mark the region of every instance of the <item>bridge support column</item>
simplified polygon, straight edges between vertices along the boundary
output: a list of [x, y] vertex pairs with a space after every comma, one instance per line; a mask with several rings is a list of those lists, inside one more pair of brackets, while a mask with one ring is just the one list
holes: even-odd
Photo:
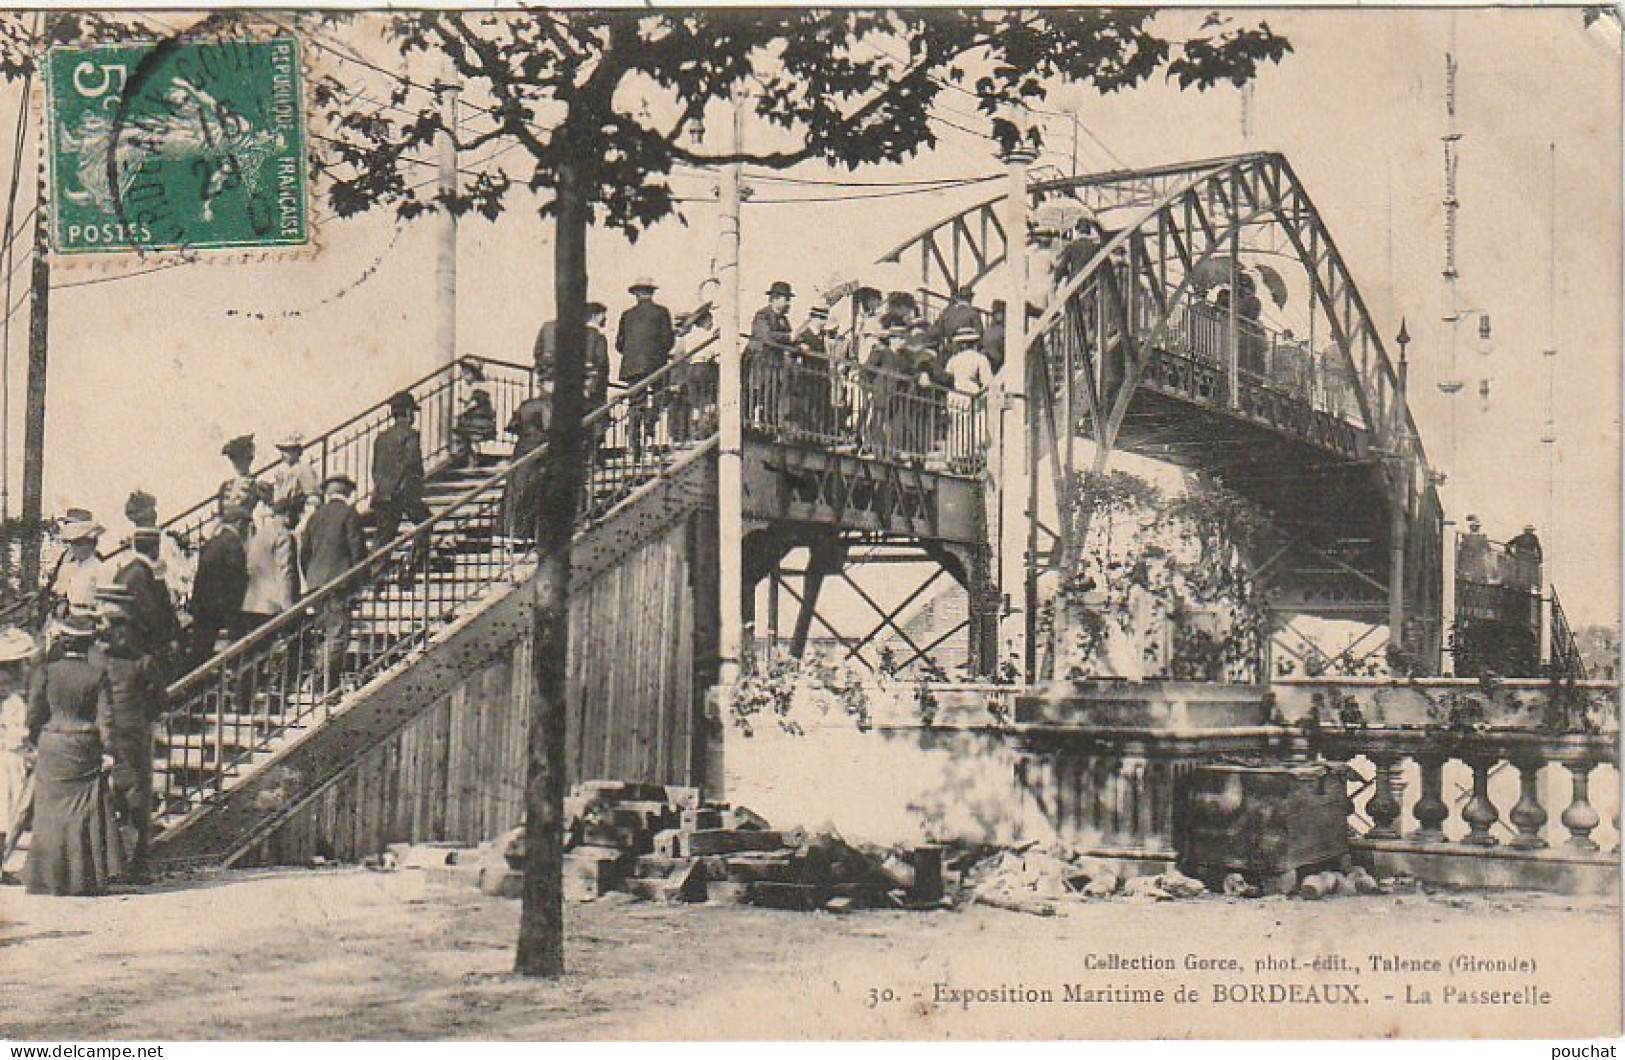
[[[720, 182], [722, 249], [720, 268], [718, 356], [718, 507], [720, 602], [718, 682], [722, 688], [724, 705], [739, 677], [744, 648], [744, 599], [748, 591], [744, 575], [743, 456], [740, 300], [739, 291], [741, 167], [737, 164], [727, 167]], [[743, 148], [743, 104], [735, 99], [733, 110], [733, 144], [736, 152]]]
[[997, 542], [1002, 603], [999, 635], [1001, 660], [1017, 667], [1024, 681], [1032, 676], [1031, 646], [1029, 642], [1028, 549], [1032, 516], [1031, 453], [1033, 447], [1028, 424], [1027, 307], [1027, 278], [1026, 241], [1028, 202], [1027, 169], [1034, 155], [1019, 146], [1005, 155], [1009, 173], [1005, 227], [1008, 236], [1005, 359], [1002, 376], [1003, 402], [1000, 463], [1000, 524]]
[[1406, 617], [1405, 592], [1407, 509], [1405, 502], [1405, 491], [1400, 491], [1400, 495], [1394, 504], [1391, 518], [1390, 563], [1388, 614], [1390, 658], [1395, 651], [1408, 653], [1410, 647], [1405, 636]]
[[1443, 540], [1441, 588], [1441, 663], [1440, 672], [1442, 676], [1454, 676], [1456, 672], [1457, 572], [1457, 546], [1454, 520], [1444, 519], [1441, 531]]

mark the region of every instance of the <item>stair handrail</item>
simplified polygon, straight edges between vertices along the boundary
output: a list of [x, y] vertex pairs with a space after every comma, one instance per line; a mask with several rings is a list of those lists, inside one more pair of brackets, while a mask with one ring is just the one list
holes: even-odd
[[[307, 452], [369, 418], [388, 411], [389, 403], [387, 397], [351, 416], [337, 425], [305, 441], [303, 446]], [[158, 529], [168, 532], [179, 523], [204, 511], [219, 500], [217, 494], [206, 497], [161, 523]], [[415, 391], [443, 375], [451, 375], [458, 369], [458, 361], [441, 366], [394, 391]], [[531, 368], [517, 363], [471, 354], [458, 359], [476, 361], [482, 364], [528, 372]], [[271, 459], [252, 471], [250, 477], [257, 478], [275, 469], [281, 461]], [[107, 561], [128, 551], [130, 546], [126, 541], [102, 558]]]
[[1583, 680], [1589, 677], [1584, 655], [1559, 599], [1555, 586], [1549, 586], [1551, 606], [1551, 666], [1559, 678]]
[[[434, 530], [464, 510], [493, 487], [544, 460], [551, 447], [546, 442], [465, 489], [446, 506], [377, 547], [350, 568], [295, 602], [292, 606], [206, 660], [203, 664], [175, 679], [167, 688], [171, 702], [192, 691], [210, 671], [222, 668], [239, 659], [338, 596], [355, 591], [354, 581], [390, 554]], [[588, 413], [583, 419], [583, 428], [594, 427], [618, 406], [631, 403], [656, 386], [664, 383], [679, 366], [686, 364], [716, 341], [714, 335]]]
[[[45, 590], [43, 586], [19, 597], [0, 609], [0, 625], [37, 625], [37, 617], [30, 613], [42, 602]], [[305, 441], [306, 452], [321, 446], [370, 417], [374, 417], [388, 409], [387, 398], [365, 408], [333, 427]], [[217, 503], [218, 493], [200, 500], [160, 523], [158, 528], [166, 534], [176, 534], [175, 528], [195, 518]], [[458, 369], [457, 361], [439, 367], [396, 390], [416, 391], [444, 375], [450, 376]], [[530, 366], [478, 354], [468, 354], [458, 359], [477, 362], [483, 365], [529, 373]], [[111, 563], [128, 553], [131, 547], [127, 540], [100, 557], [103, 563]], [[252, 471], [250, 476], [257, 478], [275, 469], [281, 461], [271, 459]]]

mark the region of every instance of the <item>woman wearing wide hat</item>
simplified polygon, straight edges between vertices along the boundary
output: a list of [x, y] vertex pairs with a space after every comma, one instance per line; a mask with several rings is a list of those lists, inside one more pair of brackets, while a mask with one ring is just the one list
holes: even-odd
[[30, 666], [38, 656], [36, 641], [25, 631], [14, 626], [0, 631], [0, 851], [9, 851], [15, 838], [12, 833], [23, 811], [26, 799], [28, 742], [26, 693]]
[[88, 658], [96, 627], [91, 619], [72, 613], [59, 626], [57, 636], [62, 656], [35, 671], [29, 694], [28, 729], [30, 741], [35, 747], [33, 828], [23, 877], [29, 893], [64, 895], [96, 895], [104, 892], [108, 880], [124, 870], [124, 851], [109, 792], [108, 775], [113, 767], [110, 693], [106, 668]]

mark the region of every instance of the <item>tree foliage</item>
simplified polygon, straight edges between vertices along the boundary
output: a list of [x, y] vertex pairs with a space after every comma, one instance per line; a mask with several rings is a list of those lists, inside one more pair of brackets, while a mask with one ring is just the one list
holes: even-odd
[[[519, 186], [537, 194], [535, 208], [550, 215], [561, 165], [577, 169], [594, 222], [635, 236], [675, 209], [670, 177], [675, 166], [744, 162], [780, 169], [813, 159], [844, 168], [904, 160], [937, 144], [931, 110], [943, 93], [969, 95], [1003, 149], [1040, 136], [1011, 118], [1011, 107], [1041, 102], [1049, 88], [1066, 81], [1109, 93], [1138, 86], [1160, 73], [1183, 89], [1245, 82], [1291, 49], [1265, 22], [1243, 26], [1228, 16], [1161, 15], [1150, 9], [841, 10], [788, 8], [756, 10], [543, 10], [492, 13], [424, 11], [391, 15], [385, 33], [410, 66], [450, 65], [478, 119], [453, 134], [464, 153], [492, 144], [521, 151], [521, 164], [476, 167], [453, 208], [496, 217]], [[434, 143], [446, 126], [431, 94], [435, 79], [395, 79], [386, 108], [359, 105], [344, 78], [332, 74], [316, 82], [315, 99], [338, 134], [319, 160], [341, 216], [384, 205], [408, 217], [434, 207], [434, 189], [419, 186], [410, 159]], [[727, 107], [736, 96], [746, 98], [755, 144], [737, 153], [726, 143]], [[1188, 24], [1190, 34], [1164, 35], [1163, 21]]]

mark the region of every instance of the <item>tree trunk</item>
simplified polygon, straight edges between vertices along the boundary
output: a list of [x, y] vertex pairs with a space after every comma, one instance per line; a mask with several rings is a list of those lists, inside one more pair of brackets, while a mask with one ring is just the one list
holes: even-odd
[[562, 895], [562, 831], [565, 788], [570, 546], [585, 471], [583, 446], [585, 314], [587, 284], [586, 241], [589, 216], [578, 173], [570, 163], [560, 163], [556, 193], [555, 286], [558, 335], [546, 476], [536, 513], [538, 551], [541, 561], [535, 584], [532, 649], [532, 702], [529, 720], [527, 755], [524, 881], [515, 971], [525, 975], [560, 976], [564, 970]]

